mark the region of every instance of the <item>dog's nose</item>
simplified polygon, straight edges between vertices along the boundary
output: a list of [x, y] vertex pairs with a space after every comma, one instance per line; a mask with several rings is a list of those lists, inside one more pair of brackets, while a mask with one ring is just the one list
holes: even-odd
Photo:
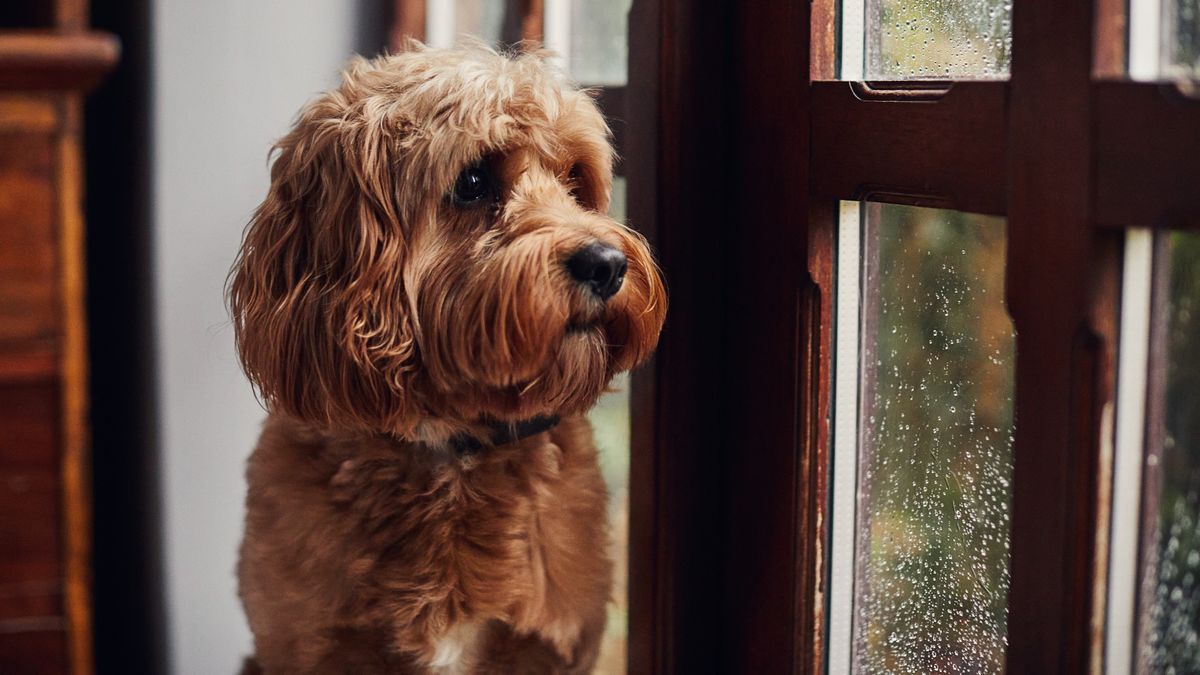
[[567, 260], [566, 265], [572, 277], [579, 282], [588, 286], [594, 294], [603, 300], [608, 300], [621, 288], [627, 269], [627, 260], [625, 255], [615, 247], [600, 243], [592, 243], [578, 250]]

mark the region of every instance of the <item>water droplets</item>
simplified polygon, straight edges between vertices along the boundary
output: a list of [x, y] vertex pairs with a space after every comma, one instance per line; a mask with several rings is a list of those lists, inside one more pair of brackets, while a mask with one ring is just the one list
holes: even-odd
[[871, 375], [865, 379], [864, 452], [860, 469], [860, 516], [856, 565], [855, 658], [858, 671], [913, 673], [995, 672], [1003, 669], [1007, 608], [1012, 419], [1013, 336], [1003, 304], [1003, 221], [937, 210], [892, 206], [882, 208], [872, 236], [878, 240], [878, 268], [867, 273], [866, 285], [878, 297], [864, 325], [875, 327]]
[[1007, 77], [1011, 57], [1011, 23], [1012, 3], [1001, 0], [967, 0], [951, 3], [940, 0], [921, 0], [914, 2], [900, 2], [896, 0], [869, 0], [867, 7], [867, 77], [874, 79], [933, 78], [986, 79]]

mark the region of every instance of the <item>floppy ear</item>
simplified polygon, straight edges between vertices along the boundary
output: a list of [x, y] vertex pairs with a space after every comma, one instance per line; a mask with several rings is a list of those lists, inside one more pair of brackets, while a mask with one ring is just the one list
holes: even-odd
[[244, 369], [271, 411], [281, 411], [317, 425], [395, 431], [407, 430], [414, 418], [409, 382], [419, 360], [402, 275], [406, 244], [392, 173], [396, 143], [387, 119], [370, 119], [361, 106], [350, 111], [343, 93], [334, 92], [314, 101], [302, 112], [293, 130], [275, 146], [270, 191], [246, 228], [240, 253], [229, 276], [228, 295], [238, 351]]

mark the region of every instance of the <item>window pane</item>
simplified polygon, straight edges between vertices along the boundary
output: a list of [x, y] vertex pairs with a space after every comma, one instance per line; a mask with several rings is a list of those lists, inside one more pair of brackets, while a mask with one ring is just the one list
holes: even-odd
[[1006, 635], [1012, 458], [1015, 336], [1004, 302], [1006, 224], [1001, 218], [914, 207], [868, 204], [864, 206], [859, 468], [854, 590], [854, 666], [858, 672], [925, 673], [1002, 672]]
[[1167, 0], [1167, 65], [1168, 75], [1172, 77], [1183, 77], [1200, 78], [1200, 0]]
[[571, 0], [570, 68], [572, 77], [578, 82], [588, 85], [602, 85], [619, 86], [626, 84], [627, 58], [627, 16], [632, 0], [607, 0], [603, 2], [592, 0]]
[[866, 0], [866, 80], [885, 80], [953, 78], [958, 79], [984, 79], [1008, 77], [1011, 55], [1011, 30], [1012, 0]]
[[1156, 271], [1156, 315], [1152, 333], [1151, 377], [1145, 469], [1145, 537], [1143, 545], [1139, 671], [1160, 673], [1200, 673], [1200, 468], [1200, 234], [1174, 233], [1165, 236], [1155, 265], [1167, 266]]
[[461, 35], [470, 35], [478, 38], [491, 45], [498, 46], [503, 43], [503, 32], [507, 0], [455, 0], [455, 38]]

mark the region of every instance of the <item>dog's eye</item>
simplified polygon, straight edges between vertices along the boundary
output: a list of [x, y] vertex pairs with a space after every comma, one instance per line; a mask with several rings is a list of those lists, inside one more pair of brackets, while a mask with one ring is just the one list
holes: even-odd
[[594, 199], [586, 182], [584, 169], [581, 164], [573, 164], [568, 172], [566, 184], [572, 195], [578, 203], [586, 208], [591, 209], [595, 207]]
[[452, 196], [455, 203], [461, 207], [472, 207], [489, 201], [494, 194], [493, 180], [490, 173], [482, 165], [473, 165], [462, 171], [456, 180]]

